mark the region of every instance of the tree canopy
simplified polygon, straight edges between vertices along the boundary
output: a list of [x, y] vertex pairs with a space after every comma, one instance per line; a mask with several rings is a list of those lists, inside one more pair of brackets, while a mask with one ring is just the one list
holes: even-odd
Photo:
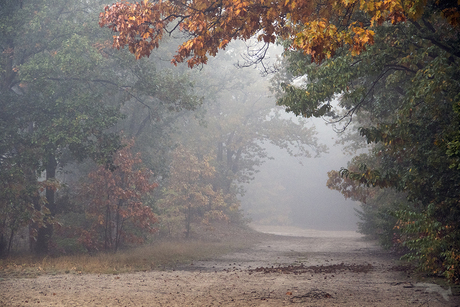
[[[374, 28], [388, 22], [395, 24], [404, 22], [408, 20], [416, 22], [428, 11], [446, 19], [448, 25], [457, 26], [460, 18], [456, 1], [447, 2], [416, 0], [406, 1], [388, 0], [384, 1], [346, 0], [311, 1], [299, 0], [277, 1], [258, 0], [238, 1], [229, 0], [223, 1], [151, 1], [145, 0], [139, 3], [119, 2], [105, 8], [105, 12], [100, 14], [100, 25], [108, 27], [118, 33], [114, 38], [114, 46], [118, 48], [128, 46], [130, 51], [138, 58], [149, 56], [153, 49], [158, 47], [163, 36], [179, 28], [190, 36], [179, 48], [172, 61], [177, 64], [187, 59], [189, 67], [206, 63], [208, 55], [214, 56], [220, 49], [224, 49], [232, 39], [246, 39], [256, 35], [259, 41], [274, 43], [277, 38], [290, 39], [290, 48], [310, 54], [315, 62], [319, 62], [334, 55], [340, 47], [347, 47], [353, 55], [359, 54], [374, 43]], [[433, 38], [427, 32], [427, 38], [437, 45], [449, 49], [449, 44]]]

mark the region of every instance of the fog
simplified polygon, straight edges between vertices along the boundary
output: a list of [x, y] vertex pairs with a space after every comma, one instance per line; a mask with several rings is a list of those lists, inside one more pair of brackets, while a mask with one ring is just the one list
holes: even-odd
[[122, 1], [3, 0], [0, 5], [0, 261], [0, 306], [51, 305], [106, 306], [243, 306], [368, 305], [385, 307], [406, 304], [437, 306], [460, 306], [458, 289], [440, 288], [460, 282], [460, 69], [458, 3], [429, 2], [410, 8], [411, 2], [377, 8], [373, 1], [362, 0], [358, 6], [349, 1], [141, 1], [133, 3]]
[[[310, 121], [317, 129], [319, 142], [328, 146], [328, 153], [322, 153], [320, 157], [304, 158], [292, 157], [284, 151], [274, 146], [266, 145], [269, 156], [275, 158], [262, 165], [253, 182], [245, 186], [247, 191], [242, 200], [242, 207], [246, 214], [253, 222], [271, 225], [291, 225], [304, 228], [322, 230], [356, 230], [358, 218], [354, 209], [360, 205], [356, 202], [347, 200], [338, 192], [327, 188], [326, 183], [328, 178], [327, 172], [331, 170], [338, 170], [342, 167], [346, 167], [348, 161], [351, 157], [343, 153], [341, 146], [336, 145], [337, 134], [330, 125], [326, 125], [324, 119], [311, 119]], [[259, 196], [264, 193], [269, 193], [269, 198], [264, 199], [270, 203], [262, 204]]]
[[[304, 126], [309, 128], [314, 127], [317, 134], [309, 137], [316, 137], [316, 142], [308, 150], [312, 157], [306, 157], [294, 146], [291, 153], [281, 146], [272, 145], [273, 135], [277, 131], [268, 129], [269, 133], [261, 146], [266, 150], [268, 159], [263, 159], [263, 163], [255, 168], [256, 172], [252, 180], [243, 185], [244, 195], [240, 197], [242, 209], [246, 218], [252, 222], [261, 225], [273, 225], [294, 226], [308, 229], [325, 230], [357, 230], [358, 219], [355, 210], [360, 205], [356, 202], [347, 200], [337, 191], [328, 189], [326, 183], [328, 178], [327, 172], [345, 167], [352, 156], [345, 154], [341, 145], [335, 143], [341, 137], [324, 118], [302, 119], [305, 120]], [[265, 106], [259, 108], [273, 109], [276, 104], [276, 99], [270, 89], [270, 83], [275, 74], [265, 72], [270, 70], [280, 57], [283, 49], [278, 46], [272, 46], [268, 51], [264, 60], [264, 65], [255, 65], [248, 67], [238, 67], [237, 63], [241, 64], [241, 59], [247, 59], [247, 54], [258, 47], [257, 43], [249, 42], [233, 42], [228, 49], [211, 60], [199, 75], [207, 76], [208, 82], [212, 82], [206, 72], [211, 71], [229, 75], [247, 85], [242, 87], [236, 81], [226, 86], [234, 86], [233, 91], [244, 92], [244, 96], [257, 97], [256, 92], [261, 93]], [[245, 106], [252, 103], [251, 99], [242, 102], [230, 101], [225, 105], [230, 118], [232, 113], [239, 114]], [[302, 126], [294, 114], [281, 111], [281, 120], [291, 121]], [[327, 145], [327, 151], [316, 154], [315, 151], [322, 145]], [[261, 122], [254, 129], [262, 131]], [[244, 113], [248, 116], [254, 116], [249, 113]], [[220, 121], [227, 121], [224, 117]]]
[[[253, 180], [244, 185], [245, 194], [241, 198], [241, 206], [245, 215], [251, 222], [263, 225], [286, 225], [319, 230], [357, 230], [358, 219], [355, 210], [360, 205], [356, 202], [347, 200], [337, 191], [328, 189], [326, 183], [328, 178], [327, 172], [345, 167], [352, 156], [344, 153], [342, 146], [335, 143], [340, 136], [324, 118], [311, 118], [306, 120], [306, 127], [315, 127], [318, 144], [327, 146], [328, 150], [315, 157], [312, 151], [312, 157], [294, 157], [285, 150], [266, 141], [262, 146], [267, 152], [269, 159], [259, 166]], [[266, 55], [263, 65], [241, 68], [232, 67], [231, 71], [232, 77], [246, 80], [251, 74], [261, 84], [265, 87], [265, 94], [268, 98], [268, 108], [275, 106], [276, 101], [269, 89], [269, 83], [274, 74], [268, 74], [263, 77], [257, 72], [265, 69], [269, 71], [279, 58], [283, 50], [278, 46], [271, 46]], [[241, 59], [247, 59], [247, 52], [256, 49], [258, 45], [252, 42], [246, 42], [247, 50], [242, 42], [231, 44], [227, 52], [217, 55], [216, 59], [212, 59], [205, 69], [216, 70], [221, 69], [223, 60], [227, 67], [239, 63]], [[296, 116], [291, 113], [283, 113], [282, 118], [296, 122]], [[235, 57], [225, 58], [225, 53], [232, 53]], [[245, 91], [254, 90], [250, 85]], [[239, 112], [236, 104], [234, 112]], [[232, 109], [231, 105], [227, 108]]]
[[[182, 34], [170, 36], [149, 57], [136, 60], [128, 49], [114, 50], [105, 41], [113, 34], [99, 28], [97, 11], [82, 9], [82, 3], [76, 2], [71, 5], [57, 1], [56, 7], [40, 6], [43, 21], [50, 31], [44, 40], [53, 46], [45, 51], [40, 46], [41, 30], [22, 28], [23, 22], [16, 24], [26, 36], [14, 48], [4, 42], [22, 36], [13, 33], [2, 43], [5, 50], [28, 50], [15, 53], [6, 70], [15, 72], [14, 81], [0, 75], [0, 80], [9, 87], [2, 104], [7, 112], [2, 119], [2, 132], [7, 138], [0, 148], [1, 182], [10, 195], [7, 201], [0, 203], [0, 215], [4, 217], [0, 231], [0, 254], [23, 249], [39, 254], [102, 250], [115, 252], [131, 244], [145, 242], [146, 238], [191, 237], [205, 224], [225, 220], [240, 226], [249, 220], [260, 225], [285, 225], [322, 230], [356, 230], [356, 219], [351, 202], [346, 202], [339, 193], [326, 189], [327, 171], [346, 166], [347, 159], [334, 144], [334, 131], [321, 120], [297, 119], [275, 104], [281, 93], [280, 85], [288, 76], [279, 62], [280, 49], [260, 49], [256, 41], [234, 41], [205, 65], [190, 70], [186, 62], [175, 66], [170, 62], [174, 51], [184, 40]], [[29, 5], [24, 9], [11, 3], [11, 11], [20, 21], [24, 12], [30, 13], [27, 18], [34, 18], [36, 8]], [[65, 30], [59, 24], [71, 14], [73, 19]], [[27, 247], [27, 227], [33, 227], [33, 239]], [[54, 220], [69, 232], [54, 231]], [[43, 220], [39, 224], [32, 217], [39, 214]], [[264, 62], [260, 62], [261, 53], [256, 50], [263, 50]], [[58, 242], [55, 248], [50, 245], [51, 241]], [[36, 199], [39, 192], [44, 197]], [[89, 27], [82, 30], [80, 24]], [[275, 62], [278, 70], [272, 69]]]

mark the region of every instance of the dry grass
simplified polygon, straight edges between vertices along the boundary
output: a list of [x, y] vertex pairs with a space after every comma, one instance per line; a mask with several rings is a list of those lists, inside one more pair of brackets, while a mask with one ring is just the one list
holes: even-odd
[[163, 240], [157, 241], [150, 245], [135, 248], [114, 253], [100, 253], [96, 255], [86, 255], [88, 254], [40, 258], [29, 256], [21, 256], [0, 260], [0, 277], [33, 277], [43, 274], [60, 274], [64, 273], [71, 274], [96, 273], [101, 274], [116, 274], [130, 272], [155, 270], [169, 268], [179, 264], [189, 263], [198, 260], [209, 259], [233, 251], [244, 248], [258, 241], [263, 236], [248, 229], [234, 229], [230, 228], [213, 232], [211, 237], [205, 236], [189, 240]]

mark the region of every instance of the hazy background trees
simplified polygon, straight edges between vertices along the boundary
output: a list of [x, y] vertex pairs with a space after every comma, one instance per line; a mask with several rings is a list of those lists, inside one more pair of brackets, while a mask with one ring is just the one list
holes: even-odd
[[160, 236], [193, 236], [195, 226], [221, 221], [244, 225], [248, 217], [241, 209], [241, 197], [263, 163], [269, 159], [268, 143], [295, 157], [314, 157], [327, 150], [317, 139], [315, 130], [311, 123], [286, 117], [268, 90], [268, 79], [261, 78], [258, 69], [239, 70], [235, 65], [246, 48], [243, 43], [235, 43], [209, 66], [199, 70], [189, 71], [187, 67], [173, 67], [168, 61], [172, 49], [184, 39], [180, 37], [169, 37], [164, 45], [148, 59], [135, 60], [128, 51], [111, 49], [111, 34], [96, 23], [103, 4], [99, 1], [3, 1], [1, 9], [2, 51], [1, 100], [1, 147], [0, 244], [2, 255], [26, 247], [36, 254], [112, 251], [150, 239], [155, 231]]

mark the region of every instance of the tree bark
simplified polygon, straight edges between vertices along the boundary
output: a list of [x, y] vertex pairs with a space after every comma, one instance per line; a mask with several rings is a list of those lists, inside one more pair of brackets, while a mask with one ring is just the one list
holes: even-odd
[[[38, 232], [35, 247], [35, 253], [38, 255], [48, 254], [49, 250], [49, 244], [53, 231], [53, 226], [52, 219], [56, 213], [55, 194], [55, 189], [47, 187], [46, 190], [47, 207], [51, 213], [47, 216], [45, 216], [43, 226], [38, 229]], [[46, 180], [50, 180], [55, 179], [57, 164], [54, 154], [50, 153], [48, 156], [46, 168]]]
[[186, 236], [184, 236], [188, 239], [190, 234], [191, 228], [191, 204], [189, 203], [187, 208], [186, 211]]

